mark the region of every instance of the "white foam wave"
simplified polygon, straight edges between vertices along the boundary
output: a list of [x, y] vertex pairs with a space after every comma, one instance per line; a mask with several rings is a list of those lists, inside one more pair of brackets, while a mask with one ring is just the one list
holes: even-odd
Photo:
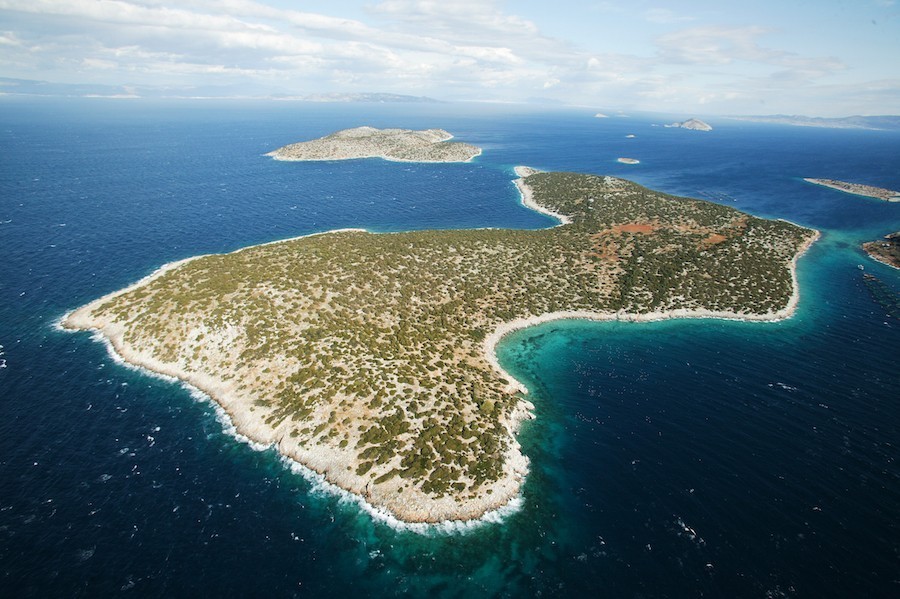
[[66, 320], [73, 310], [69, 310], [56, 319], [51, 322], [51, 326], [54, 330], [68, 333], [73, 331], [62, 326], [62, 322]]
[[[425, 535], [434, 534], [463, 534], [477, 529], [486, 525], [501, 524], [505, 519], [521, 510], [524, 504], [522, 496], [515, 497], [504, 506], [487, 512], [478, 519], [465, 521], [451, 520], [434, 523], [410, 523], [398, 519], [388, 511], [371, 504], [359, 495], [345, 490], [330, 482], [321, 474], [290, 458], [279, 453], [279, 458], [282, 464], [293, 473], [301, 475], [311, 486], [310, 493], [314, 495], [327, 495], [335, 497], [342, 503], [355, 505], [373, 519], [397, 531], [412, 532]], [[196, 401], [207, 403], [213, 408], [217, 422], [222, 426], [222, 433], [248, 446], [255, 451], [263, 452], [271, 450], [278, 452], [272, 444], [268, 445], [256, 442], [237, 431], [233, 421], [228, 413], [205, 392], [181, 380], [182, 385]]]
[[201, 390], [181, 380], [181, 386], [188, 391], [189, 395], [196, 401], [210, 405], [214, 412], [216, 420], [221, 426], [223, 434], [249, 446], [253, 451], [263, 452], [275, 448], [270, 444], [263, 444], [255, 441], [237, 431], [233, 421], [225, 409], [207, 394]]
[[98, 331], [92, 331], [91, 335], [91, 339], [103, 344], [114, 363], [140, 373], [172, 383], [180, 381], [175, 377], [154, 371], [138, 366], [127, 361], [118, 354], [110, 341]]
[[368, 503], [363, 497], [345, 490], [331, 483], [321, 474], [288, 457], [282, 455], [281, 459], [283, 464], [294, 473], [303, 476], [312, 486], [311, 492], [336, 496], [341, 503], [354, 505], [369, 515], [372, 519], [397, 531], [412, 532], [423, 535], [440, 534], [464, 534], [490, 524], [500, 524], [508, 517], [520, 511], [525, 503], [520, 494], [500, 508], [487, 512], [479, 518], [465, 521], [457, 520], [450, 520], [434, 523], [413, 523], [400, 520], [386, 510]]

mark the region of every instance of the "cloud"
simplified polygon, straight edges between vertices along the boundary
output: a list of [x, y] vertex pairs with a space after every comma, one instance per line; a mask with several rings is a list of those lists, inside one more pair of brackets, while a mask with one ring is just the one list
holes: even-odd
[[669, 9], [661, 8], [653, 8], [644, 11], [643, 16], [645, 20], [655, 23], [664, 24], [669, 24], [696, 20], [694, 17], [678, 14]]
[[722, 27], [706, 26], [687, 29], [663, 35], [657, 39], [658, 54], [661, 60], [668, 63], [695, 66], [722, 67], [741, 62], [780, 68], [770, 76], [784, 81], [793, 80], [798, 81], [823, 77], [845, 69], [846, 65], [835, 57], [806, 57], [790, 52], [764, 47], [758, 43], [758, 39], [770, 33], [769, 29], [755, 26], [739, 27]]
[[0, 45], [5, 46], [9, 46], [22, 47], [22, 42], [18, 38], [14, 32], [7, 31], [5, 32], [0, 32]]
[[[653, 109], [681, 106], [715, 106], [804, 89], [848, 70], [839, 58], [791, 52], [771, 44], [773, 29], [747, 23], [727, 26], [678, 12], [664, 1], [601, 2], [583, 6], [568, 5], [548, 10], [565, 10], [567, 19], [590, 19], [590, 49], [571, 40], [548, 35], [542, 28], [541, 11], [518, 15], [515, 4], [493, 0], [381, 0], [360, 8], [358, 19], [282, 7], [289, 3], [255, 0], [0, 0], [0, 76], [49, 79], [64, 82], [154, 85], [187, 84], [227, 85], [301, 93], [340, 91], [418, 92], [444, 97], [515, 100], [543, 93], [571, 102]], [[627, 50], [604, 43], [614, 27], [633, 27], [634, 39], [645, 40], [644, 48]]]
[[456, 39], [466, 39], [479, 33], [487, 32], [504, 35], [521, 35], [532, 36], [539, 35], [538, 27], [532, 22], [515, 15], [507, 14], [496, 8], [496, 3], [490, 0], [456, 0], [452, 2], [428, 0], [386, 0], [374, 7], [374, 13], [388, 15], [401, 22], [412, 23], [420, 30], [426, 32], [441, 32]]
[[777, 59], [782, 53], [778, 51], [766, 49], [758, 45], [756, 40], [770, 30], [757, 26], [729, 27], [705, 26], [681, 30], [660, 36], [656, 41], [659, 55], [666, 62], [696, 65], [727, 65], [737, 60], [759, 62], [768, 62]]

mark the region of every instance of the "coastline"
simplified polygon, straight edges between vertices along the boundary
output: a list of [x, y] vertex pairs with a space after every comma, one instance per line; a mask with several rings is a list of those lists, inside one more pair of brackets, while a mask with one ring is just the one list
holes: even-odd
[[483, 150], [479, 147], [477, 152], [465, 160], [425, 160], [405, 159], [392, 157], [382, 154], [373, 154], [362, 156], [332, 157], [324, 158], [293, 158], [278, 156], [273, 152], [263, 154], [263, 156], [270, 157], [274, 160], [286, 162], [325, 162], [349, 160], [363, 160], [375, 158], [384, 160], [389, 162], [406, 163], [439, 164], [470, 163], [476, 158], [482, 155]]
[[867, 256], [871, 259], [879, 263], [887, 266], [896, 270], [900, 270], [900, 266], [893, 264], [882, 259], [878, 256], [874, 255], [870, 252], [866, 251]]
[[[184, 371], [175, 364], [164, 363], [125, 343], [123, 328], [112, 323], [95, 323], [89, 317], [91, 311], [102, 303], [145, 284], [182, 265], [211, 254], [206, 254], [168, 263], [128, 287], [108, 294], [64, 315], [58, 322], [63, 330], [92, 330], [106, 344], [109, 351], [129, 365], [180, 381], [190, 389], [196, 389], [218, 406], [233, 428], [238, 439], [247, 441], [255, 449], [274, 448], [284, 460], [306, 477], [314, 479], [331, 492], [351, 498], [374, 517], [390, 524], [424, 532], [438, 528], [467, 531], [476, 522], [494, 522], [521, 506], [521, 487], [529, 471], [529, 460], [522, 452], [517, 436], [523, 422], [533, 418], [533, 404], [521, 396], [513, 409], [502, 421], [508, 435], [508, 446], [504, 457], [503, 475], [488, 487], [489, 491], [477, 500], [461, 505], [451, 501], [431, 500], [432, 505], [425, 510], [409, 498], [403, 499], [383, 493], [375, 497], [351, 479], [325, 475], [339, 470], [333, 467], [336, 456], [318, 447], [302, 448], [284, 436], [283, 431], [265, 424], [259, 414], [253, 414], [246, 403], [242, 403], [233, 386], [205, 373]], [[485, 339], [483, 349], [485, 360], [508, 382], [507, 391], [528, 394], [526, 386], [501, 368], [496, 358], [496, 346], [509, 332], [554, 320], [567, 319], [644, 322], [677, 318], [715, 318], [719, 319], [774, 322], [792, 316], [799, 301], [799, 287], [796, 274], [796, 261], [820, 235], [817, 231], [791, 259], [792, 295], [786, 306], [775, 312], [761, 315], [686, 309], [640, 314], [621, 312], [555, 312], [502, 323]], [[569, 218], [534, 203], [531, 190], [523, 179], [536, 170], [516, 166], [515, 171], [520, 178], [515, 180], [523, 205], [559, 220], [558, 226], [571, 222]], [[364, 229], [339, 229], [268, 242], [239, 249], [235, 253], [262, 246], [283, 243], [306, 237]], [[434, 512], [448, 517], [433, 518]]]
[[623, 311], [615, 312], [563, 311], [509, 321], [498, 326], [484, 341], [484, 351], [488, 361], [507, 382], [509, 390], [527, 394], [527, 387], [502, 368], [496, 356], [496, 347], [505, 336], [518, 330], [558, 320], [580, 320], [600, 322], [608, 322], [613, 321], [643, 323], [677, 319], [711, 319], [750, 322], [776, 323], [787, 319], [794, 315], [799, 304], [800, 295], [796, 269], [797, 262], [820, 237], [820, 232], [816, 231], [814, 235], [801, 247], [792, 259], [789, 267], [791, 272], [793, 292], [785, 307], [775, 312], [764, 314], [743, 314], [727, 311], [714, 311], [703, 309], [683, 309], [635, 314]]
[[896, 232], [890, 233], [879, 239], [862, 243], [861, 248], [871, 259], [895, 269], [900, 269], [900, 231]]
[[513, 169], [517, 177], [513, 182], [519, 191], [522, 205], [537, 212], [551, 217], [559, 221], [555, 226], [560, 226], [572, 223], [571, 217], [550, 210], [540, 205], [533, 200], [533, 191], [523, 180], [528, 176], [542, 171], [524, 166], [517, 166]]

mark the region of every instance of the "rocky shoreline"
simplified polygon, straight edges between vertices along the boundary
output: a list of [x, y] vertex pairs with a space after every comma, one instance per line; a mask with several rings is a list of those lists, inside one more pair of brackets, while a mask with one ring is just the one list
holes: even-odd
[[871, 258], [894, 268], [900, 269], [900, 231], [885, 236], [882, 240], [873, 241], [864, 243], [862, 247]]
[[890, 202], [900, 202], [900, 191], [893, 190], [861, 184], [828, 179], [804, 178], [804, 181], [814, 184], [830, 188], [850, 194], [868, 197]]

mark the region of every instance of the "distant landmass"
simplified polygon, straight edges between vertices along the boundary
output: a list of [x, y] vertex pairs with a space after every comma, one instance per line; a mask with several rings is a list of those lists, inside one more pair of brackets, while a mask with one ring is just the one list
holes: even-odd
[[270, 96], [274, 99], [283, 100], [292, 100], [312, 102], [320, 102], [351, 103], [364, 102], [387, 103], [437, 103], [441, 101], [433, 98], [422, 96], [415, 96], [386, 93], [327, 93], [325, 94], [293, 95], [276, 95]]
[[898, 191], [862, 184], [828, 179], [804, 178], [804, 181], [818, 185], [827, 187], [850, 194], [874, 198], [890, 202], [900, 202], [900, 191]]
[[287, 145], [267, 154], [277, 160], [294, 161], [339, 160], [375, 157], [393, 161], [418, 162], [466, 162], [481, 154], [481, 149], [470, 144], [446, 141], [453, 138], [452, 134], [442, 129], [432, 129], [419, 131], [402, 129], [379, 129], [366, 126], [339, 131], [318, 139]]
[[696, 118], [692, 118], [684, 121], [672, 123], [664, 126], [668, 128], [681, 128], [698, 131], [711, 131], [713, 128], [708, 124]]
[[19, 95], [42, 96], [71, 97], [99, 97], [122, 98], [137, 98], [147, 94], [147, 89], [121, 85], [73, 84], [55, 83], [43, 81], [0, 77], [0, 95]]
[[770, 115], [766, 116], [736, 116], [726, 117], [731, 119], [757, 122], [783, 124], [795, 126], [821, 127], [828, 128], [865, 129], [888, 130], [895, 130], [900, 129], [900, 116], [885, 115], [881, 116], [854, 116], [833, 118], [813, 117], [798, 115]]
[[237, 98], [316, 102], [377, 103], [437, 103], [441, 101], [428, 97], [386, 93], [330, 93], [308, 94], [272, 93], [261, 90], [249, 90], [243, 86], [186, 86], [180, 87], [160, 86], [82, 84], [55, 83], [46, 81], [0, 77], [0, 95], [60, 97], [108, 98], [117, 99], [158, 98]]

